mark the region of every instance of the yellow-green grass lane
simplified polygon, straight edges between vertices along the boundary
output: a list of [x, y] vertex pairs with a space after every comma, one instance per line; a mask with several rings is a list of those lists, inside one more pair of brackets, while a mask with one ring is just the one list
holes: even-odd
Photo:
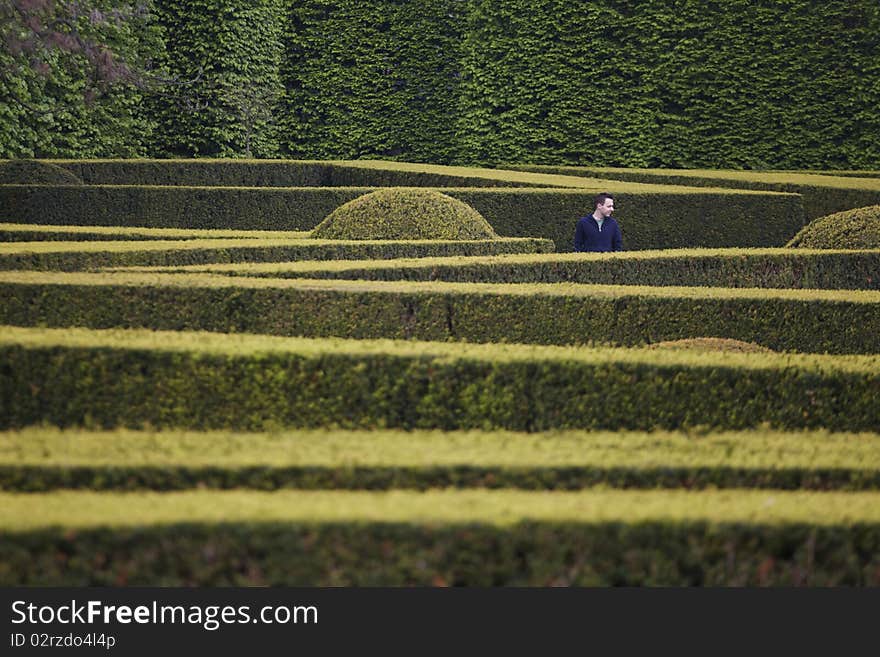
[[714, 287], [682, 286], [611, 285], [561, 282], [555, 283], [473, 283], [434, 281], [373, 281], [329, 279], [246, 277], [233, 277], [209, 273], [119, 272], [53, 272], [0, 270], [0, 284], [49, 285], [143, 286], [213, 288], [319, 290], [345, 292], [378, 292], [396, 294], [494, 295], [616, 298], [629, 296], [640, 297], [698, 299], [738, 299], [810, 301], [827, 301], [860, 304], [880, 304], [880, 290], [848, 290]]
[[743, 489], [692, 491], [669, 490], [655, 491], [597, 489], [572, 492], [542, 491], [431, 490], [422, 492], [401, 490], [381, 491], [236, 491], [138, 492], [124, 493], [61, 491], [46, 493], [0, 493], [0, 532], [10, 534], [57, 528], [68, 530], [141, 527], [184, 524], [279, 523], [308, 524], [345, 523], [357, 524], [394, 523], [427, 526], [471, 524], [508, 527], [523, 523], [564, 523], [582, 525], [605, 523], [684, 523], [833, 526], [876, 525], [880, 522], [880, 492], [759, 491]]
[[785, 469], [790, 468], [844, 468], [855, 471], [880, 471], [880, 433], [787, 432], [767, 430], [701, 433], [689, 432], [603, 432], [569, 431], [533, 433], [502, 431], [422, 431], [378, 430], [371, 431], [315, 430], [281, 431], [269, 433], [125, 430], [94, 431], [48, 427], [31, 427], [23, 430], [0, 432], [0, 466], [208, 466], [241, 467], [253, 466], [394, 467], [447, 466], [587, 467], [647, 469], [661, 467], [707, 468], [720, 467]]
[[635, 348], [476, 343], [378, 339], [304, 338], [249, 334], [227, 334], [202, 331], [157, 331], [142, 329], [29, 328], [0, 325], [0, 346], [13, 346], [27, 349], [66, 348], [106, 349], [229, 355], [247, 357], [276, 353], [318, 357], [324, 355], [347, 356], [370, 356], [389, 355], [397, 357], [452, 361], [461, 359], [506, 362], [560, 361], [585, 364], [610, 363], [713, 368], [774, 369], [798, 368], [804, 370], [854, 373], [874, 377], [880, 372], [880, 355], [841, 355], [778, 353], [762, 353], [758, 356], [749, 353], [666, 350]]

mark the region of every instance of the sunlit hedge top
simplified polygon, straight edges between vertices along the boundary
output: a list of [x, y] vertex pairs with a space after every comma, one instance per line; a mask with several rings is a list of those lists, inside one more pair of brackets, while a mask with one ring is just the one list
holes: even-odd
[[659, 342], [651, 344], [648, 348], [677, 349], [691, 349], [705, 351], [720, 351], [754, 353], [766, 353], [774, 351], [755, 343], [727, 338], [709, 337], [699, 337]]
[[466, 203], [436, 191], [423, 189], [389, 188], [370, 193], [346, 203], [335, 210], [313, 230], [313, 237], [327, 239], [385, 240], [416, 239], [469, 240], [480, 239], [494, 239], [498, 235], [480, 213]]
[[873, 205], [832, 214], [816, 219], [802, 229], [786, 246], [794, 247], [826, 249], [865, 249], [880, 248], [880, 205]]

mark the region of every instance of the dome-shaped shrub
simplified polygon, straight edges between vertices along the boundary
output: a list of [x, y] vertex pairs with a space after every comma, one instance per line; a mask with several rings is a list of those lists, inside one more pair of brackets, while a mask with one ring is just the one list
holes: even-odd
[[324, 219], [312, 232], [312, 237], [324, 239], [377, 240], [414, 240], [418, 239], [469, 240], [490, 239], [498, 237], [487, 221], [473, 208], [463, 202], [436, 191], [425, 189], [389, 188], [376, 191], [357, 198], [339, 207]]
[[681, 350], [712, 351], [755, 353], [769, 353], [773, 350], [754, 343], [727, 338], [707, 337], [700, 337], [660, 342], [647, 345], [651, 348]]
[[815, 219], [802, 229], [786, 246], [792, 247], [826, 249], [880, 249], [880, 204], [840, 212]]
[[62, 185], [81, 185], [82, 181], [71, 172], [57, 165], [36, 160], [21, 159], [17, 160], [0, 161], [0, 184], [39, 184]]

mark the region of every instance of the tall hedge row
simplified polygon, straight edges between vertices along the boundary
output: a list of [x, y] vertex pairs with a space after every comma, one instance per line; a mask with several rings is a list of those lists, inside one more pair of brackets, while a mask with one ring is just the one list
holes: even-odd
[[283, 144], [288, 155], [322, 158], [347, 158], [374, 157], [448, 163], [455, 159], [463, 35], [470, 3], [457, 0], [402, 2], [398, 0], [331, 0], [289, 1], [284, 39], [285, 59], [282, 74], [286, 88]]
[[0, 244], [0, 270], [57, 270], [67, 272], [112, 267], [145, 266], [180, 266], [250, 262], [285, 262], [301, 260], [340, 260], [412, 258], [537, 253], [553, 253], [553, 241], [539, 238], [500, 238], [489, 240], [369, 240], [265, 239], [232, 239], [207, 240], [129, 240], [94, 242], [66, 242]]
[[754, 5], [747, 0], [710, 4], [696, 0], [601, 0], [587, 4], [547, 0], [480, 0], [400, 3], [393, 0], [310, 0], [288, 3], [282, 37], [284, 52], [281, 76], [285, 89], [280, 146], [285, 155], [300, 157], [374, 157], [482, 164], [504, 161], [682, 167], [874, 168], [880, 160], [880, 39], [880, 10], [873, 0], [835, 0], [819, 5], [809, 0]]
[[[134, 45], [166, 63], [172, 75], [194, 83], [167, 88], [148, 103], [145, 130], [136, 130], [136, 97], [126, 94], [90, 113], [76, 109], [63, 119], [25, 113], [19, 106], [0, 113], [1, 155], [105, 155], [147, 150], [154, 155], [199, 155], [376, 158], [485, 164], [511, 162], [680, 167], [876, 169], [880, 163], [880, 7], [875, 0], [794, 0], [755, 4], [748, 0], [708, 3], [697, 0], [602, 0], [571, 4], [558, 0], [414, 0], [296, 0], [154, 0], [161, 41]], [[35, 103], [50, 94], [63, 94], [64, 85], [28, 82]], [[158, 125], [155, 141], [146, 129]]]
[[835, 0], [823, 3], [800, 0], [756, 4], [745, 0], [711, 4], [697, 0], [601, 0], [587, 4], [547, 0], [472, 1], [463, 78], [461, 134], [467, 137], [460, 157], [481, 161], [579, 162], [593, 164], [617, 162], [625, 166], [784, 168], [845, 168], [879, 160], [880, 153], [878, 101], [880, 97], [880, 7], [876, 2]]
[[617, 521], [594, 523], [525, 521], [505, 528], [483, 522], [457, 523], [420, 523], [262, 522], [157, 524], [131, 528], [88, 527], [74, 532], [63, 526], [26, 532], [0, 531], [0, 586], [117, 586], [121, 583], [145, 586], [267, 586], [425, 586], [443, 584], [477, 586], [746, 586], [875, 586], [879, 584], [876, 550], [880, 535], [876, 522], [832, 525], [715, 523], [703, 521], [654, 520], [631, 525]]
[[[108, 16], [123, 3], [118, 0], [95, 0], [81, 3], [30, 3], [26, 9], [35, 17], [43, 15], [42, 6], [75, 5], [80, 14], [75, 26], [80, 39], [108, 44], [116, 55], [115, 60], [129, 63], [133, 69], [147, 72], [136, 85], [122, 77], [113, 80], [111, 76], [96, 82], [95, 71], [81, 51], [60, 55], [57, 47], [42, 58], [22, 48], [20, 52], [6, 38], [9, 26], [4, 24], [0, 54], [0, 158], [58, 157], [134, 157], [146, 155], [156, 126], [155, 118], [145, 102], [146, 90], [157, 77], [164, 77], [157, 66], [165, 56], [165, 45], [152, 0], [135, 3], [144, 8], [118, 26], [111, 20], [92, 20], [89, 9], [93, 7]], [[72, 27], [36, 23], [40, 30], [50, 29], [69, 34]], [[4, 3], [3, 21], [14, 10], [11, 3]], [[40, 61], [36, 66], [31, 63], [32, 57]], [[68, 15], [62, 7], [60, 15]]]
[[280, 153], [278, 117], [284, 113], [282, 102], [284, 91], [280, 75], [284, 57], [281, 36], [284, 26], [284, 10], [287, 0], [157, 0], [158, 16], [164, 32], [170, 73], [179, 80], [191, 82], [166, 89], [166, 96], [153, 99], [158, 125], [153, 151], [165, 155], [273, 157]]
[[[372, 191], [374, 187], [326, 187], [278, 188], [82, 185], [74, 186], [22, 185], [0, 185], [0, 200], [7, 221], [49, 225], [114, 225], [195, 229], [310, 230], [340, 205]], [[785, 245], [803, 226], [803, 207], [799, 195], [724, 192], [664, 193], [627, 192], [623, 182], [617, 204], [625, 249], [704, 247], [768, 247]], [[522, 188], [445, 188], [441, 191], [475, 208], [502, 237], [542, 237], [552, 239], [558, 251], [572, 251], [576, 221], [592, 209], [594, 190]]]
[[[291, 278], [307, 278], [505, 283], [559, 283], [564, 282], [621, 285], [640, 285], [648, 282], [652, 285], [784, 288], [857, 289], [880, 289], [880, 250], [846, 252], [830, 250], [782, 249], [768, 250], [733, 249], [729, 250], [694, 250], [580, 255], [571, 254], [518, 258], [429, 258], [402, 262], [370, 261], [359, 263], [280, 263], [273, 268], [255, 269], [247, 266], [213, 270], [231, 275]], [[4, 261], [0, 256], [0, 268]]]
[[656, 352], [549, 347], [293, 339], [262, 336], [140, 331], [87, 331], [80, 329], [18, 329], [6, 326], [0, 341], [0, 428], [18, 428], [41, 423], [62, 426], [266, 430], [284, 427], [472, 429], [530, 431], [561, 429], [674, 429], [700, 427], [742, 429], [768, 425], [779, 429], [824, 428], [834, 431], [874, 431], [880, 421], [880, 407], [876, 402], [880, 379], [876, 357], [766, 355], [760, 364], [725, 354], [670, 355]]
[[741, 172], [719, 171], [696, 171], [652, 169], [623, 169], [596, 167], [577, 167], [512, 164], [507, 168], [538, 173], [565, 175], [579, 175], [587, 178], [596, 177], [639, 183], [721, 188], [748, 189], [800, 194], [803, 198], [804, 217], [808, 221], [830, 214], [865, 206], [880, 204], [880, 186], [868, 176], [867, 180], [844, 177], [842, 181], [828, 175], [822, 176], [796, 172], [783, 175], [771, 172], [754, 172], [744, 176]]
[[[350, 162], [282, 160], [220, 159], [121, 159], [65, 160], [61, 159], [42, 163], [62, 167], [88, 185], [211, 186], [238, 187], [329, 187], [352, 186], [523, 187], [547, 187], [564, 186], [539, 180], [529, 181], [515, 174], [511, 181], [509, 171], [499, 172], [483, 169], [472, 169], [473, 175], [456, 175], [442, 167], [424, 167], [436, 170], [408, 171], [397, 168], [402, 165], [377, 166], [377, 161], [371, 161], [369, 167]], [[20, 174], [17, 179], [5, 180], [1, 178], [3, 184], [48, 182], [36, 178], [32, 173], [30, 178]]]
[[378, 338], [559, 345], [596, 343], [629, 346], [679, 339], [712, 336], [753, 342], [773, 349], [836, 354], [880, 354], [880, 335], [876, 330], [880, 316], [880, 297], [877, 293], [816, 291], [798, 292], [703, 289], [530, 285], [507, 285], [289, 281], [219, 278], [199, 275], [158, 278], [151, 274], [0, 274], [0, 323], [27, 326], [192, 330], [315, 337]]

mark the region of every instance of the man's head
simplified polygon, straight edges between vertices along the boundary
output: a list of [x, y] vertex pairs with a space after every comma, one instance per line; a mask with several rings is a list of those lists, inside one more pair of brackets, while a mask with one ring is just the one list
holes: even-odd
[[599, 194], [595, 198], [595, 210], [593, 214], [596, 219], [606, 219], [612, 215], [614, 208], [613, 195], [604, 192]]

